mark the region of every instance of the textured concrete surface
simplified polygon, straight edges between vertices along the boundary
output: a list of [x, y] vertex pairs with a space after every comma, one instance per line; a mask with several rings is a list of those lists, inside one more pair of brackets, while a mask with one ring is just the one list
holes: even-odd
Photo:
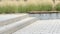
[[25, 15], [27, 14], [4, 14], [6, 15], [2, 14], [0, 16], [0, 21], [2, 21], [14, 18]]
[[[1, 30], [2, 30], [3, 33], [3, 30], [5, 30], [4, 34], [5, 34], [6, 31], [7, 33], [10, 34], [7, 32], [8, 29], [10, 33], [10, 31], [12, 32], [11, 34], [60, 34], [60, 19], [49, 19], [49, 20], [45, 20], [43, 19], [43, 20], [36, 20], [35, 22], [32, 23], [33, 23], [27, 26], [26, 26], [23, 28], [22, 29], [18, 29], [17, 31], [13, 32], [11, 30], [16, 29], [14, 27], [16, 26], [17, 29], [17, 22], [14, 24], [14, 23], [12, 23], [13, 25], [16, 25], [12, 27], [11, 30], [10, 29], [9, 27], [7, 27], [9, 25], [9, 26], [12, 26], [11, 24], [9, 24], [5, 27], [8, 28], [7, 30], [6, 29], [4, 29], [4, 27], [0, 30], [1, 33]], [[21, 15], [26, 15], [26, 14], [6, 14], [6, 15], [0, 15], [0, 21], [3, 21], [6, 20], [21, 16]], [[32, 22], [27, 20], [26, 21], [28, 21], [27, 23]], [[37, 15], [37, 18], [41, 16]], [[26, 20], [20, 21], [25, 23], [24, 21]], [[53, 18], [57, 18], [55, 16]], [[44, 17], [42, 16], [42, 18], [44, 18], [45, 16]], [[18, 24], [20, 24], [20, 22]], [[53, 16], [54, 14], [52, 16]], [[32, 21], [34, 21], [32, 20]], [[24, 26], [24, 24], [23, 25]], [[31, 16], [32, 17], [32, 16]], [[47, 18], [47, 17], [46, 17]], [[13, 29], [12, 28], [13, 28]]]
[[60, 34], [60, 19], [56, 19], [54, 20], [39, 20], [32, 24], [24, 28], [19, 30], [12, 34]]

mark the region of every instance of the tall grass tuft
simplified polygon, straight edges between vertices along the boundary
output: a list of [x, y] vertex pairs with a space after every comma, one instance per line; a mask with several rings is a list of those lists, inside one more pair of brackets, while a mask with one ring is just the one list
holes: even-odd
[[60, 3], [55, 6], [56, 11], [60, 11]]
[[32, 4], [23, 6], [22, 5], [16, 6], [15, 5], [13, 6], [8, 6], [10, 5], [0, 7], [0, 13], [15, 13], [19, 12], [20, 13], [26, 13], [30, 11], [51, 11], [52, 9], [52, 5], [48, 4], [43, 4], [39, 5], [41, 4], [37, 5]]
[[47, 5], [41, 4], [43, 5], [38, 5], [38, 9], [41, 11], [51, 11], [52, 9], [52, 5], [46, 4]]
[[52, 9], [52, 5], [47, 5], [49, 4], [45, 5], [41, 4], [43, 5], [30, 5], [22, 6], [18, 6], [18, 12], [23, 12], [21, 13], [25, 12], [34, 11], [51, 11]]
[[15, 13], [17, 11], [17, 7], [15, 6], [7, 6], [9, 5], [0, 7], [0, 13]]
[[21, 13], [26, 13], [27, 12], [27, 8], [28, 7], [24, 6], [19, 5], [18, 8], [18, 12]]

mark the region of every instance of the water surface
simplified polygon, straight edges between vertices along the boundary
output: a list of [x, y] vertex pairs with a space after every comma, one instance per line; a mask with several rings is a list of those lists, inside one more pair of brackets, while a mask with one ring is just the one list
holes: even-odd
[[30, 14], [30, 16], [36, 17], [40, 19], [60, 19], [60, 13], [52, 13], [50, 14]]

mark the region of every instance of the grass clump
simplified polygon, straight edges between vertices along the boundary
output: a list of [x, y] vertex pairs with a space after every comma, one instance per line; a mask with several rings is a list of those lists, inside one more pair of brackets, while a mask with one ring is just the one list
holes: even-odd
[[17, 12], [22, 13], [26, 13], [30, 11], [51, 11], [52, 9], [52, 5], [48, 4], [46, 5], [44, 4], [38, 5], [30, 4], [32, 5], [28, 5], [22, 6], [23, 5], [15, 6], [7, 6], [9, 5], [0, 7], [0, 13], [16, 13]]
[[50, 5], [45, 5], [41, 4], [43, 5], [37, 5], [33, 7], [33, 11], [51, 11], [52, 10], [52, 6]]
[[60, 11], [60, 4], [57, 4], [55, 7], [56, 12], [57, 11]]
[[27, 7], [25, 6], [20, 6], [22, 5], [18, 6], [18, 12], [21, 13], [26, 13], [27, 11]]
[[45, 5], [41, 4], [43, 5], [38, 5], [38, 9], [41, 11], [51, 11], [52, 9], [52, 5], [47, 5], [49, 4]]
[[20, 6], [22, 5], [18, 6], [18, 12], [22, 13], [26, 13], [35, 9], [36, 6], [32, 5]]
[[4, 6], [0, 7], [0, 13], [14, 13], [18, 10], [16, 9], [17, 7], [16, 6]]
[[18, 12], [25, 13], [23, 12], [35, 11], [51, 11], [52, 9], [52, 5], [27, 5], [25, 6], [18, 6]]

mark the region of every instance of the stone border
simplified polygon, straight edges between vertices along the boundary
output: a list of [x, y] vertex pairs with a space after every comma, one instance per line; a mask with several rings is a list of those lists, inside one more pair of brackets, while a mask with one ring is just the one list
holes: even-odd
[[29, 11], [29, 14], [41, 14], [52, 13], [60, 13], [60, 11]]

